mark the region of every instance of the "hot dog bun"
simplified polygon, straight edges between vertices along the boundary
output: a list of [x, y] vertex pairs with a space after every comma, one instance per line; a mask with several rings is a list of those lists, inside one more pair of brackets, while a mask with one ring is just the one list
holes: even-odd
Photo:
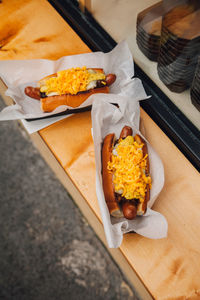
[[[143, 138], [142, 137], [138, 135], [135, 135], [135, 140], [136, 140], [138, 144], [142, 144], [143, 145], [142, 147], [143, 157], [147, 156], [146, 157], [146, 165], [144, 171], [145, 174], [148, 175], [150, 171], [149, 165], [148, 152], [147, 145]], [[144, 199], [144, 201], [139, 203], [137, 209], [137, 215], [142, 215], [146, 212], [147, 206], [147, 202], [149, 201], [150, 197], [150, 184], [147, 184], [146, 187], [146, 191]]]
[[109, 88], [108, 86], [104, 86], [106, 87], [92, 89], [85, 92], [79, 93], [75, 95], [66, 94], [64, 95], [50, 96], [43, 98], [40, 99], [41, 105], [41, 109], [45, 112], [49, 112], [53, 111], [56, 107], [63, 105], [67, 105], [71, 107], [75, 108], [79, 106], [91, 95], [97, 93], [109, 93]]
[[117, 204], [117, 199], [115, 194], [113, 181], [112, 179], [113, 175], [110, 171], [109, 173], [107, 167], [109, 161], [111, 160], [112, 155], [112, 151], [114, 144], [115, 140], [115, 136], [112, 132], [111, 134], [107, 135], [104, 140], [103, 142], [102, 155], [102, 168], [103, 184], [103, 188], [106, 201], [110, 214], [115, 217], [123, 217], [123, 213], [120, 209], [118, 202]]
[[[115, 133], [109, 134], [104, 138], [102, 149], [102, 174], [104, 195], [110, 214], [114, 217], [124, 217], [128, 219], [133, 219], [138, 215], [142, 215], [146, 212], [147, 206], [150, 196], [151, 179], [149, 175], [149, 162], [146, 142], [138, 134], [132, 137], [132, 128], [126, 125], [121, 132], [119, 140], [115, 141]], [[130, 166], [130, 174], [128, 169]], [[124, 170], [126, 170], [126, 175]]]
[[109, 74], [105, 75], [103, 69], [99, 68], [92, 68], [88, 69], [85, 67], [80, 68], [73, 68], [49, 75], [45, 77], [38, 81], [38, 88], [30, 87], [25, 87], [25, 94], [32, 98], [40, 99], [42, 111], [47, 112], [51, 112], [57, 107], [62, 105], [66, 105], [75, 108], [79, 106], [91, 95], [97, 93], [109, 93], [109, 87], [116, 79], [116, 74]]

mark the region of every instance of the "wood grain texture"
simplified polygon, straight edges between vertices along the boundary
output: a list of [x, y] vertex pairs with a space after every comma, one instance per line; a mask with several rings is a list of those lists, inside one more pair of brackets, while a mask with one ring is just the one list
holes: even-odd
[[4, 0], [0, 5], [0, 18], [1, 22], [0, 31], [0, 59], [26, 59], [43, 58], [55, 60], [65, 55], [79, 54], [85, 52], [89, 52], [90, 50], [76, 34], [73, 35], [73, 48], [69, 37], [72, 29], [58, 14], [47, 1], [37, 0]]
[[[164, 164], [165, 170], [165, 186], [159, 197], [156, 201], [153, 208], [157, 211], [161, 212], [167, 219], [169, 226], [168, 238], [160, 240], [152, 240], [133, 234], [125, 234], [123, 243], [120, 248], [127, 260], [142, 280], [145, 285], [156, 299], [197, 299], [200, 295], [200, 273], [199, 266], [196, 262], [200, 259], [200, 253], [198, 249], [200, 237], [199, 227], [200, 225], [199, 213], [200, 205], [200, 183], [199, 174], [175, 146], [149, 117], [142, 109], [141, 114], [146, 136], [160, 156]], [[95, 213], [99, 220], [101, 220], [100, 213], [95, 191], [95, 175], [94, 152], [90, 128], [90, 113], [86, 112], [80, 116], [76, 115], [52, 125], [48, 128], [41, 130], [40, 133], [44, 140], [50, 145], [51, 149], [79, 190]]]
[[[151, 240], [135, 234], [125, 234], [120, 250], [128, 266], [132, 268], [155, 299], [172, 300], [188, 299], [193, 300], [200, 299], [200, 270], [199, 266], [200, 256], [200, 234], [199, 230], [200, 224], [199, 212], [200, 208], [200, 179], [199, 174], [182, 154], [142, 109], [141, 115], [147, 138], [160, 156], [164, 164], [166, 181], [164, 188], [154, 205], [154, 209], [162, 213], [167, 219], [169, 226], [168, 238], [160, 240]], [[56, 59], [61, 56], [89, 52], [88, 48], [74, 32], [45, 0], [4, 0], [0, 7], [1, 26], [0, 31], [0, 59], [14, 59], [45, 58]], [[95, 168], [93, 143], [91, 133], [91, 123], [90, 112], [74, 115], [58, 122], [44, 129], [40, 130], [39, 134], [64, 170], [100, 222], [101, 218], [95, 190]]]

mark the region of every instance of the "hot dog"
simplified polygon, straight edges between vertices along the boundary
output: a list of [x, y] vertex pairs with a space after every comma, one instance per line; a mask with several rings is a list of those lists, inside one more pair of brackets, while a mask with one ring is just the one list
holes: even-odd
[[98, 69], [82, 67], [83, 68], [73, 68], [57, 72], [42, 79], [38, 83], [38, 87], [34, 88], [29, 86], [25, 88], [24, 93], [28, 96], [35, 99], [40, 100], [41, 106], [42, 111], [47, 112], [51, 112], [57, 107], [61, 105], [67, 105], [71, 107], [75, 108], [79, 106], [91, 95], [95, 93], [109, 93], [109, 86], [115, 82], [116, 78], [116, 74], [109, 74], [105, 75], [103, 69]]
[[124, 217], [127, 219], [133, 219], [138, 215], [143, 215], [146, 211], [148, 202], [150, 197], [151, 179], [149, 172], [149, 163], [147, 147], [146, 143], [138, 133], [133, 138], [132, 133], [132, 128], [126, 125], [122, 130], [119, 138], [117, 141], [114, 133], [109, 134], [104, 138], [102, 148], [102, 169], [103, 189], [105, 198], [110, 214], [114, 217]]

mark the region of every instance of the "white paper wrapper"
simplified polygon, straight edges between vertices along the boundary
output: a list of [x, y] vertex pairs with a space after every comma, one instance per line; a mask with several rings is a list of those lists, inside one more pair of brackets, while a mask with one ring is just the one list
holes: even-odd
[[[134, 80], [131, 79], [134, 74], [134, 69], [132, 56], [127, 44], [124, 40], [111, 51], [109, 53], [97, 52], [63, 57], [56, 61], [42, 59], [28, 60], [20, 60], [0, 61], [0, 76], [9, 89], [5, 93], [12, 98], [16, 104], [5, 108], [0, 113], [0, 120], [26, 119], [37, 118], [55, 114], [66, 110], [69, 106], [60, 106], [50, 113], [43, 113], [40, 108], [40, 102], [25, 95], [24, 90], [25, 86], [36, 86], [37, 81], [44, 77], [57, 71], [74, 67], [82, 67], [82, 66], [103, 68], [106, 74], [111, 73], [116, 74], [117, 78], [114, 84], [110, 88], [110, 93], [116, 94], [127, 95], [131, 96], [134, 91]], [[55, 120], [46, 119], [41, 122], [36, 121], [36, 125], [24, 122], [24, 125], [27, 126], [29, 132], [34, 132], [56, 121], [57, 121], [57, 117]], [[90, 96], [80, 107], [84, 107], [92, 104], [92, 98]]]
[[[102, 142], [105, 136], [110, 133], [115, 133], [118, 138], [122, 129], [125, 125], [132, 126], [134, 136], [137, 132], [146, 140], [139, 130], [139, 123], [140, 117], [139, 102], [133, 98], [120, 96], [104, 95], [104, 100], [100, 99], [100, 95], [94, 95], [93, 98], [92, 116], [93, 136], [95, 153], [96, 173], [96, 190], [106, 237], [109, 248], [115, 248], [121, 245], [123, 238], [123, 234], [130, 231], [134, 231], [139, 234], [152, 239], [157, 239], [166, 237], [168, 227], [166, 219], [159, 213], [150, 209], [163, 187], [164, 183], [164, 171], [162, 162], [157, 154], [148, 142], [147, 142], [150, 164], [150, 172], [152, 179], [152, 188], [150, 194], [150, 200], [148, 203], [148, 208], [146, 214], [141, 217], [137, 217], [133, 220], [128, 220], [124, 218], [114, 218], [110, 216], [105, 200], [102, 186], [101, 165], [101, 148]], [[113, 102], [118, 103], [119, 108], [111, 104]]]

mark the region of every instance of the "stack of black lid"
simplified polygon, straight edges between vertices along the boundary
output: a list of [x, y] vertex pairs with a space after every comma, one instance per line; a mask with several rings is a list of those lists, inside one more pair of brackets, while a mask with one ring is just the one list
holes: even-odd
[[152, 61], [157, 61], [158, 56], [159, 54], [160, 42], [161, 28], [163, 9], [163, 3], [162, 1], [150, 7], [139, 13], [137, 17], [136, 34], [136, 38], [137, 44], [139, 48], [146, 57]]
[[200, 9], [193, 7], [195, 6], [180, 5], [167, 13], [163, 18], [161, 34], [159, 55], [158, 60], [158, 74], [163, 83], [173, 92], [181, 93], [182, 92], [191, 86], [193, 79], [200, 51]]
[[196, 68], [195, 75], [193, 80], [192, 85], [190, 92], [192, 104], [200, 111], [200, 57], [199, 55], [198, 63]]

